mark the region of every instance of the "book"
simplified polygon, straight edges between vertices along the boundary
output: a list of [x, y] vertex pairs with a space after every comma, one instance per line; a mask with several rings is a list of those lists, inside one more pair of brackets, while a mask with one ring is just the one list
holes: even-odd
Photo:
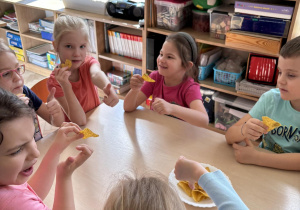
[[113, 83], [111, 83], [114, 88], [116, 93], [119, 94], [121, 94], [129, 90], [130, 88], [130, 84], [129, 82], [123, 85], [117, 85]]
[[116, 85], [123, 85], [130, 81], [131, 75], [132, 74], [127, 72], [115, 70], [112, 70], [107, 72], [107, 76], [111, 83], [115, 84]]
[[54, 26], [54, 17], [52, 16], [53, 17], [48, 17], [41, 19], [39, 19], [39, 23], [41, 27], [42, 25], [42, 27], [52, 29], [53, 32]]
[[265, 16], [270, 17], [286, 19], [290, 19], [292, 18], [293, 10], [295, 8], [288, 6], [269, 4], [257, 3], [239, 1], [235, 1], [235, 5], [234, 12], [239, 13], [244, 13], [248, 14]]

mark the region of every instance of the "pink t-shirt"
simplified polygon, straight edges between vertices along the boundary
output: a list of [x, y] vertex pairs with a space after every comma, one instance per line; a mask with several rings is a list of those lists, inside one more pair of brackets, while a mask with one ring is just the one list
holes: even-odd
[[21, 185], [16, 185], [0, 186], [0, 209], [3, 210], [50, 210], [43, 202], [34, 191], [27, 182]]
[[[85, 112], [87, 112], [91, 110], [100, 105], [100, 101], [97, 88], [93, 83], [91, 79], [90, 70], [91, 65], [96, 63], [99, 64], [99, 62], [94, 58], [88, 55], [85, 59], [84, 63], [80, 66], [79, 71], [79, 80], [76, 82], [70, 82], [72, 86], [73, 91], [82, 107]], [[56, 89], [55, 98], [63, 97], [64, 93], [59, 83], [56, 81], [54, 73], [52, 72], [49, 79], [48, 80], [48, 86], [49, 92], [54, 86]], [[65, 114], [65, 119], [66, 121], [70, 121], [66, 115]]]
[[190, 103], [195, 100], [202, 100], [202, 98], [200, 90], [200, 85], [197, 83], [191, 78], [190, 77], [185, 80], [180, 84], [175, 86], [170, 87], [165, 85], [164, 82], [164, 77], [157, 72], [159, 71], [153, 71], [149, 76], [157, 82], [152, 83], [150, 82], [144, 82], [144, 84], [141, 89], [141, 91], [145, 94], [147, 98], [151, 95], [152, 95], [152, 101], [154, 101], [156, 97], [161, 98], [170, 103], [179, 105], [188, 108], [190, 108]]

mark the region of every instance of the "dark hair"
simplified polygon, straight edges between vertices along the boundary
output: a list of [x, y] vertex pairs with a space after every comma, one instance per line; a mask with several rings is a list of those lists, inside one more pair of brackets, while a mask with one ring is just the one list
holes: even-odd
[[1, 132], [1, 128], [4, 123], [11, 121], [18, 118], [25, 117], [29, 117], [33, 119], [34, 119], [35, 113], [34, 115], [34, 110], [31, 108], [26, 104], [17, 96], [12, 93], [0, 88], [0, 144], [2, 143], [4, 136], [3, 138], [3, 133]]
[[281, 48], [280, 52], [280, 56], [282, 56], [284, 58], [289, 58], [296, 57], [300, 56], [300, 36], [297, 37], [289, 41]]
[[188, 67], [188, 62], [192, 61], [193, 62], [193, 66], [192, 68], [187, 70], [185, 74], [187, 76], [189, 76], [193, 78], [195, 82], [198, 82], [198, 78], [199, 70], [197, 64], [198, 62], [197, 45], [194, 39], [190, 35], [186, 33], [178, 32], [179, 33], [174, 33], [167, 36], [166, 41], [174, 43], [177, 49], [178, 49], [179, 55], [182, 61], [182, 66], [186, 68]]

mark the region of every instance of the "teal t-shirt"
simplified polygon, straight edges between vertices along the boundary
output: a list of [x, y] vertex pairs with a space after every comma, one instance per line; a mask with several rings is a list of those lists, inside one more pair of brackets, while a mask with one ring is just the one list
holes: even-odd
[[262, 120], [262, 116], [267, 116], [281, 124], [282, 125], [278, 127], [269, 132], [265, 135], [263, 135], [263, 140], [259, 146], [261, 147], [277, 153], [300, 153], [300, 112], [295, 110], [291, 105], [289, 101], [281, 99], [280, 93], [279, 89], [272, 89], [261, 96], [259, 100], [255, 105], [250, 111], [249, 113], [252, 117], [257, 119]]

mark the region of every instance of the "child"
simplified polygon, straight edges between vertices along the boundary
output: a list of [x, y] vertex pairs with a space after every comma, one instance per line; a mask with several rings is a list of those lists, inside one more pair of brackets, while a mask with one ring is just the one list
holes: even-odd
[[112, 189], [106, 202], [104, 206], [103, 210], [117, 210], [121, 209], [126, 210], [154, 209], [159, 210], [184, 210], [186, 209], [183, 203], [180, 199], [174, 187], [174, 186], [169, 185], [167, 177], [166, 177], [161, 174], [157, 173], [148, 173], [139, 177], [132, 175], [124, 175], [116, 184]]
[[[269, 91], [262, 95], [259, 100], [246, 116], [240, 119], [236, 124], [229, 128], [226, 134], [226, 140], [228, 144], [233, 144], [235, 155], [238, 162], [246, 164], [251, 164], [287, 170], [300, 170], [300, 90], [300, 36], [287, 42], [281, 49], [278, 64], [279, 73], [277, 83], [277, 88]], [[268, 127], [261, 122], [262, 116], [268, 116], [282, 125], [267, 133]], [[256, 140], [264, 133], [261, 144], [258, 146], [273, 152], [265, 152], [262, 150], [256, 150], [251, 141]], [[246, 146], [239, 145], [236, 143], [246, 141]]]
[[[22, 75], [25, 71], [25, 66], [20, 64], [16, 58], [15, 53], [6, 45], [2, 39], [0, 39], [0, 87], [17, 95], [27, 104], [34, 109], [39, 116], [49, 123], [55, 126], [60, 127], [64, 119], [63, 112], [58, 102], [54, 99], [55, 89], [56, 88], [52, 88], [48, 97], [47, 104], [43, 103], [41, 99], [37, 97], [35, 93], [31, 91], [28, 87], [24, 85], [24, 80]], [[42, 134], [39, 128], [38, 120], [37, 116], [35, 119], [35, 129], [36, 127], [35, 136], [36, 141], [42, 138]]]
[[71, 121], [80, 125], [86, 125], [86, 117], [85, 113], [97, 107], [100, 103], [97, 87], [103, 90], [107, 97], [104, 98], [103, 102], [112, 107], [116, 105], [119, 99], [109, 81], [103, 71], [101, 71], [99, 62], [91, 56], [87, 56], [87, 50], [90, 45], [88, 28], [84, 21], [80, 18], [66, 15], [64, 16], [59, 16], [55, 22], [53, 35], [54, 39], [53, 44], [55, 50], [60, 59], [61, 63], [65, 63], [67, 59], [71, 61], [73, 65], [69, 68], [67, 67], [61, 68], [58, 66], [52, 73], [48, 81], [48, 88], [50, 89], [56, 87], [55, 97], [63, 108], [66, 114], [65, 119], [67, 121]]
[[184, 158], [186, 157], [181, 156], [176, 163], [175, 167], [175, 171], [174, 171], [176, 179], [181, 180], [188, 181], [191, 189], [195, 188], [194, 187], [194, 183], [198, 183], [206, 192], [215, 203], [219, 210], [226, 209], [237, 209], [241, 210], [244, 209], [248, 209], [247, 207], [240, 198], [231, 185], [228, 180], [225, 176], [220, 170], [213, 172], [208, 173], [208, 172], [202, 165], [195, 161]]
[[181, 32], [169, 35], [163, 45], [157, 60], [158, 70], [151, 73], [150, 76], [156, 82], [144, 82], [140, 75], [134, 75], [131, 79], [130, 83], [131, 89], [124, 99], [124, 110], [129, 112], [133, 111], [151, 95], [153, 96], [153, 102], [151, 106], [151, 109], [160, 114], [172, 115], [173, 116], [181, 119], [191, 124], [202, 127], [206, 126], [208, 123], [208, 116], [202, 102], [199, 83], [197, 83], [198, 79], [198, 69], [196, 65], [197, 59], [197, 46], [193, 38], [189, 34]]
[[[85, 162], [89, 158], [93, 151], [86, 145], [80, 145], [75, 148], [81, 152], [75, 157], [69, 157], [58, 165], [59, 157], [65, 148], [71, 143], [81, 138], [83, 135], [79, 133], [80, 127], [73, 123], [63, 123], [62, 127], [59, 129], [53, 142], [33, 177], [27, 182], [30, 176], [33, 172], [33, 168], [40, 154], [33, 138], [34, 132], [34, 125], [33, 120], [34, 116], [34, 111], [16, 96], [0, 88], [0, 209], [22, 209], [26, 210], [33, 209], [48, 209], [42, 201], [46, 197], [52, 186], [55, 175], [55, 171], [57, 171], [56, 180], [56, 186], [53, 210], [58, 209], [75, 209], [72, 190], [72, 181], [71, 177], [74, 170]], [[75, 135], [68, 135], [71, 133], [75, 133]]]

